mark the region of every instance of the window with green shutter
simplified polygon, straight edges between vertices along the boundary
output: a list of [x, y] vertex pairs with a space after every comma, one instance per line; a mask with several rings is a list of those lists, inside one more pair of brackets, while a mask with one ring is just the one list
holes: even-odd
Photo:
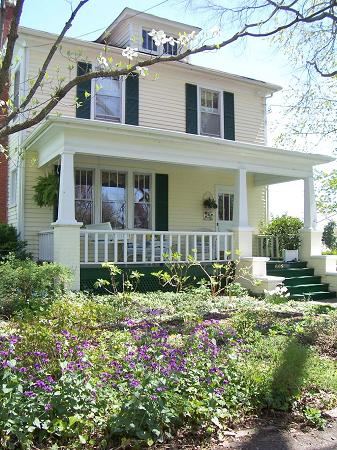
[[[91, 96], [88, 96], [87, 93], [91, 94], [91, 80], [87, 80], [77, 85], [77, 91], [76, 95], [77, 97], [77, 101], [79, 105], [76, 109], [76, 117], [81, 118], [90, 119], [91, 115]], [[77, 76], [83, 75], [91, 71], [92, 67], [91, 63], [85, 62], [77, 62]]]

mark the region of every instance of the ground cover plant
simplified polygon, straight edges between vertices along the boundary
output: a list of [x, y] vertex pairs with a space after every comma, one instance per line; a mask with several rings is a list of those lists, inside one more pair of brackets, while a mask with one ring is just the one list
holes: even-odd
[[272, 411], [290, 412], [297, 420], [319, 427], [325, 426], [324, 411], [337, 405], [336, 336], [336, 311], [326, 306], [290, 301], [279, 304], [249, 297], [212, 296], [205, 285], [192, 291], [180, 292], [97, 296], [86, 294], [60, 293], [41, 308], [24, 307], [10, 319], [0, 323], [0, 448], [120, 448], [147, 446], [169, 440], [177, 433], [200, 433], [205, 439], [254, 416]]

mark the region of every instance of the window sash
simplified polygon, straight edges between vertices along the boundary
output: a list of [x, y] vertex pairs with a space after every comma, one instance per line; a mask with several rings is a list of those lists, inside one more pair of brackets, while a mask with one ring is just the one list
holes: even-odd
[[200, 135], [206, 135], [216, 137], [221, 137], [221, 119], [220, 96], [220, 92], [201, 88], [200, 91], [199, 105], [200, 121]]
[[151, 36], [149, 36], [149, 30], [144, 30], [143, 28], [142, 33], [142, 48], [149, 51], [157, 52], [158, 50], [158, 49], [153, 40]]
[[[113, 78], [99, 78], [95, 80], [95, 93], [94, 97], [95, 109], [95, 119], [116, 122], [121, 122], [121, 84], [120, 80]], [[96, 90], [96, 86], [100, 86], [100, 90]]]
[[94, 203], [94, 178], [92, 169], [75, 169], [75, 217], [77, 221], [82, 222], [86, 225], [93, 223]]
[[178, 45], [176, 41], [173, 46], [167, 42], [163, 46], [163, 50], [164, 54], [174, 56], [178, 54]]
[[151, 174], [144, 174], [134, 173], [133, 178], [133, 215], [134, 213], [133, 224], [135, 229], [152, 229], [152, 197]]
[[222, 193], [218, 194], [218, 220], [221, 221], [233, 222], [234, 200], [234, 194], [230, 193]]
[[[125, 229], [127, 225], [127, 189], [128, 185], [127, 180], [127, 172], [112, 170], [110, 171], [101, 171], [101, 216], [102, 222], [110, 222], [113, 229]], [[106, 189], [106, 193], [103, 188], [112, 188], [110, 189]]]

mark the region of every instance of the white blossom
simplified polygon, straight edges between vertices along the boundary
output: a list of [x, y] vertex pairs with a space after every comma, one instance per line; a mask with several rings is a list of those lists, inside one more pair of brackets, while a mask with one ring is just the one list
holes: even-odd
[[220, 35], [220, 31], [221, 31], [219, 26], [215, 26], [213, 27], [212, 27], [209, 31], [213, 38], [214, 37]]
[[7, 0], [7, 4], [10, 6], [11, 6], [15, 7], [16, 5], [16, 0]]
[[166, 38], [166, 42], [164, 43], [167, 43], [173, 47], [175, 45], [176, 41], [171, 35], [170, 37]]
[[107, 61], [106, 57], [105, 57], [101, 54], [97, 57], [97, 61], [100, 67], [104, 68], [108, 68], [109, 66], [108, 62]]
[[148, 73], [149, 69], [146, 67], [136, 66], [136, 70], [138, 71], [141, 76], [146, 76]]
[[195, 37], [196, 32], [194, 31], [193, 31], [189, 34], [185, 34], [187, 33], [180, 34], [177, 40], [177, 41], [180, 45], [184, 47], [188, 46], [188, 45]]
[[122, 56], [126, 57], [131, 60], [136, 57], [138, 56], [138, 48], [136, 48], [126, 47], [122, 52]]
[[169, 38], [167, 38], [166, 33], [162, 30], [157, 31], [153, 29], [152, 30], [152, 31], [148, 33], [152, 38], [154, 42], [157, 47], [167, 42]]

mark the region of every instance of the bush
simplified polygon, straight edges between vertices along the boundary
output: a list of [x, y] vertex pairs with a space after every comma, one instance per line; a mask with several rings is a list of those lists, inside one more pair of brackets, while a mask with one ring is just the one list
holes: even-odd
[[326, 225], [324, 227], [322, 238], [323, 243], [325, 244], [327, 248], [334, 252], [335, 251], [337, 250], [337, 238], [335, 234], [336, 226], [336, 222], [332, 221], [331, 221]]
[[23, 259], [31, 256], [27, 253], [25, 249], [26, 245], [26, 242], [19, 239], [19, 236], [15, 228], [11, 225], [0, 223], [0, 260], [7, 256], [9, 253], [13, 253], [16, 258]]
[[290, 250], [298, 250], [300, 243], [300, 230], [303, 226], [303, 222], [298, 218], [285, 215], [284, 215], [273, 218], [270, 223], [265, 225], [261, 227], [260, 232], [261, 234], [268, 235], [277, 236], [279, 240], [279, 246], [281, 250], [287, 249]]
[[69, 281], [71, 277], [70, 270], [58, 264], [50, 263], [44, 263], [40, 265], [30, 259], [22, 260], [16, 259], [14, 255], [9, 255], [6, 259], [0, 262], [0, 315], [8, 317], [15, 312], [27, 307], [33, 309], [40, 308], [48, 304], [62, 291], [65, 282]]

